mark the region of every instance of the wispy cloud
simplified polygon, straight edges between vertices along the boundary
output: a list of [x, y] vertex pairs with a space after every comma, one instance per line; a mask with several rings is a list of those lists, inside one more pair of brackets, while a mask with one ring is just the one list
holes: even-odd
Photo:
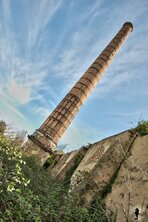
[[48, 109], [44, 107], [40, 107], [35, 111], [45, 117], [48, 117], [49, 113], [49, 109]]
[[109, 115], [115, 116], [118, 117], [116, 116], [125, 117], [129, 117], [138, 116], [139, 117], [139, 121], [143, 119], [143, 115], [148, 114], [148, 108], [144, 110], [142, 109], [135, 111], [134, 111], [128, 112], [130, 111], [125, 112], [121, 112], [109, 113]]
[[44, 40], [45, 35], [44, 34], [45, 30], [49, 24], [52, 18], [62, 4], [63, 0], [56, 1], [52, 0], [44, 0], [40, 1], [33, 2], [35, 1], [33, 1], [30, 7], [29, 9], [28, 7], [28, 42], [27, 44], [29, 49], [31, 49], [35, 46], [36, 47], [40, 44], [42, 44], [45, 39]]
[[28, 88], [26, 88], [22, 86], [18, 85], [19, 84], [14, 81], [16, 80], [12, 80], [8, 85], [8, 91], [11, 96], [19, 102], [21, 103], [25, 103], [29, 101], [30, 97], [30, 89]]
[[4, 120], [5, 121], [9, 124], [11, 124], [13, 128], [17, 127], [15, 128], [26, 130], [30, 133], [32, 133], [34, 129], [34, 127], [33, 125], [23, 113], [19, 111], [9, 99], [7, 99], [1, 95], [0, 104], [0, 119]]
[[[67, 146], [66, 147], [64, 150], [64, 152], [70, 152], [71, 150], [75, 150], [80, 148], [80, 147], [84, 145], [88, 145], [89, 143], [93, 143], [99, 140], [100, 136], [99, 132], [88, 124], [86, 123], [88, 122], [79, 121], [79, 123], [77, 122], [74, 123], [69, 126], [69, 130], [65, 133], [60, 141], [59, 145], [65, 144], [65, 142]], [[81, 128], [81, 125], [83, 125], [83, 128]]]
[[[13, 28], [19, 27], [15, 22], [14, 14], [12, 6], [11, 1], [1, 1], [1, 16], [0, 28], [1, 32], [0, 37], [0, 68], [1, 90], [5, 96], [5, 98], [11, 98], [11, 107], [14, 106], [14, 110], [18, 109], [18, 105], [16, 109], [16, 103], [21, 105], [23, 105], [34, 100], [40, 100], [40, 103], [49, 104], [45, 99], [41, 98], [39, 91], [45, 88], [45, 84], [44, 80], [48, 73], [47, 67], [48, 63], [43, 52], [40, 56], [35, 56], [33, 48], [36, 47], [37, 49], [42, 42], [42, 38], [44, 35], [44, 31], [57, 10], [58, 10], [62, 3], [62, 0], [57, 2], [44, 0], [42, 1], [30, 1], [28, 5], [23, 2], [21, 6], [24, 7], [24, 11], [27, 13], [21, 15], [24, 16], [24, 22], [23, 27], [25, 31], [26, 40], [20, 46], [20, 42], [18, 40], [19, 33], [14, 32]], [[21, 50], [25, 50], [23, 54]]]
[[[148, 7], [145, 0], [139, 5], [139, 1], [135, 1], [133, 6], [132, 1], [126, 2], [122, 2], [120, 6], [117, 3], [116, 6], [112, 3], [110, 11], [105, 4], [104, 9], [101, 7], [102, 1], [96, 1], [88, 11], [87, 9], [81, 16], [81, 20], [85, 21], [89, 21], [88, 23], [79, 27], [74, 33], [67, 48], [65, 48], [60, 52], [58, 57], [59, 61], [54, 67], [55, 74], [64, 79], [67, 86], [69, 90], [72, 85], [78, 79], [89, 66], [93, 60], [98, 55], [97, 50], [103, 49], [103, 45], [106, 46], [109, 40], [111, 40], [125, 21], [130, 20], [134, 23], [135, 26], [134, 31], [129, 37], [123, 48], [111, 66], [108, 72], [103, 77], [99, 85], [98, 85], [96, 93], [94, 94], [94, 98], [97, 98], [115, 90], [118, 88], [123, 86], [137, 77], [137, 69], [134, 68], [139, 64], [145, 62], [148, 55], [148, 51], [146, 47], [145, 47], [148, 43], [147, 35], [143, 35], [143, 31], [146, 32], [148, 31], [148, 27], [145, 27], [145, 23], [139, 25], [138, 21], [143, 14], [145, 13]], [[93, 30], [92, 25], [96, 18], [98, 15], [97, 19], [107, 17], [106, 21], [101, 20], [104, 26], [99, 26], [98, 34]], [[121, 22], [120, 26], [115, 25], [115, 18], [118, 18]], [[131, 17], [131, 13], [134, 9], [134, 13]], [[98, 37], [95, 40], [93, 37]], [[111, 15], [114, 14], [114, 17]], [[92, 35], [92, 30], [93, 32], [93, 36]]]
[[10, 103], [10, 101], [6, 101], [6, 99], [3, 99], [3, 101], [1, 97], [1, 103], [3, 103], [5, 107], [10, 111], [8, 112], [11, 112], [26, 120], [28, 119], [22, 114], [22, 113], [17, 110], [19, 109], [14, 108], [13, 104]]

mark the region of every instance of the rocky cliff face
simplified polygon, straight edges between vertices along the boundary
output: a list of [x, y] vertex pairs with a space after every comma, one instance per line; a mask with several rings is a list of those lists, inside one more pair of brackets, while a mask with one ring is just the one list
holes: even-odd
[[53, 175], [63, 181], [66, 179], [70, 184], [70, 188], [71, 192], [78, 192], [85, 200], [88, 205], [92, 202], [96, 195], [100, 197], [106, 203], [107, 213], [113, 212], [112, 218], [118, 222], [131, 221], [135, 221], [135, 208], [139, 209], [138, 221], [148, 222], [148, 168], [148, 135], [144, 136], [139, 136], [135, 133], [128, 131], [124, 132], [110, 137], [100, 141], [87, 147], [83, 147], [79, 150], [68, 153], [56, 158], [54, 162], [50, 165], [49, 170]]

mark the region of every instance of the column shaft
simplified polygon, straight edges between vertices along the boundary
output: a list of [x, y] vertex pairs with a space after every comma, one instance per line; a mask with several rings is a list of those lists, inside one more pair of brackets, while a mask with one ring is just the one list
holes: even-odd
[[[34, 143], [43, 150], [47, 152], [50, 152], [55, 149], [57, 143], [71, 122], [94, 88], [111, 62], [112, 61], [131, 31], [132, 31], [133, 27], [131, 23], [127, 22], [123, 26], [112, 40], [107, 46], [101, 53], [93, 63], [65, 97], [51, 114], [45, 121], [38, 130], [37, 130], [28, 138], [32, 142], [27, 144], [30, 144]], [[28, 149], [26, 148], [27, 152], [32, 145], [27, 145]], [[44, 158], [46, 160], [46, 154]]]
[[94, 88], [95, 86], [99, 81], [105, 71], [125, 41], [132, 29], [131, 23], [125, 23], [118, 33], [117, 34], [102, 52], [84, 74], [78, 81], [70, 91], [60, 103], [38, 130], [40, 132], [45, 135], [48, 139], [49, 138], [56, 144], [63, 134], [75, 116], [90, 94]]

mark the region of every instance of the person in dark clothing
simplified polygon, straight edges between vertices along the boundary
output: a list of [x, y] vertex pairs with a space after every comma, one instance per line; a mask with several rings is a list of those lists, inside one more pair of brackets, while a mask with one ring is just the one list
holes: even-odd
[[139, 213], [139, 209], [137, 207], [135, 210], [135, 220], [138, 220]]

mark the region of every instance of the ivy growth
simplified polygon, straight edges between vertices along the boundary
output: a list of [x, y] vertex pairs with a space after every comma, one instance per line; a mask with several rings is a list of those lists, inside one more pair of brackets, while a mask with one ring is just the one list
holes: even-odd
[[54, 161], [56, 157], [56, 156], [52, 154], [52, 155], [48, 157], [48, 158], [44, 164], [44, 166], [43, 166], [45, 169], [49, 167]]
[[78, 154], [75, 159], [73, 164], [69, 170], [67, 172], [65, 176], [64, 183], [65, 185], [69, 187], [72, 175], [81, 161], [83, 157], [83, 155]]
[[116, 171], [111, 178], [109, 182], [103, 189], [100, 195], [101, 199], [105, 198], [109, 192], [110, 194], [112, 190], [112, 187], [117, 177], [118, 177], [119, 171], [121, 167], [121, 164], [117, 169]]

